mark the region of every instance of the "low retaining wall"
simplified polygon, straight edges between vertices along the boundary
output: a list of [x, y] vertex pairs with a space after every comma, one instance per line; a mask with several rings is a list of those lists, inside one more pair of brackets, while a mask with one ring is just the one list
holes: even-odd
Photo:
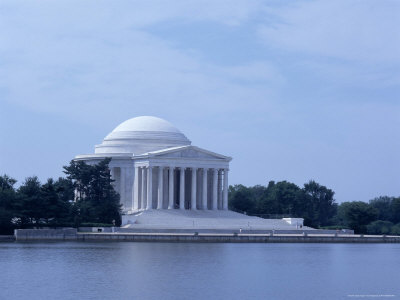
[[73, 228], [63, 228], [61, 229], [16, 229], [14, 232], [15, 240], [19, 241], [30, 240], [77, 240], [77, 229]]
[[114, 232], [118, 227], [78, 227], [77, 231], [80, 232]]
[[0, 242], [4, 241], [5, 242], [14, 241], [15, 239], [16, 238], [12, 235], [0, 235]]
[[90, 232], [82, 233], [70, 227], [65, 229], [23, 229], [15, 230], [15, 241], [62, 240], [91, 241], [122, 241], [145, 242], [222, 242], [245, 243], [253, 242], [260, 243], [400, 243], [400, 236], [376, 236], [329, 234], [307, 233], [301, 234], [283, 234], [285, 233], [274, 234], [222, 233], [149, 233], [88, 233]]
[[251, 234], [166, 234], [158, 233], [160, 234], [126, 234], [116, 233], [112, 234], [104, 233], [78, 233], [78, 240], [87, 241], [122, 241], [145, 242], [185, 242], [234, 243], [400, 243], [400, 237], [388, 236], [371, 236], [349, 235], [329, 235], [315, 234], [303, 235], [285, 234], [273, 235]]
[[[131, 228], [121, 228], [115, 227], [114, 232], [123, 233], [192, 233], [196, 232], [200, 233], [225, 234], [232, 234], [236, 233], [249, 234], [302, 234], [306, 233], [319, 234], [354, 234], [354, 231], [347, 229], [343, 231], [331, 230], [320, 229], [306, 230], [299, 229], [287, 230], [255, 230], [243, 229], [240, 231], [237, 229], [216, 229], [200, 228], [196, 229], [190, 228], [182, 228], [178, 229], [170, 228]], [[82, 231], [84, 230], [79, 230], [79, 232], [95, 232], [91, 230]], [[105, 232], [112, 232], [111, 228], [109, 231], [102, 231]]]

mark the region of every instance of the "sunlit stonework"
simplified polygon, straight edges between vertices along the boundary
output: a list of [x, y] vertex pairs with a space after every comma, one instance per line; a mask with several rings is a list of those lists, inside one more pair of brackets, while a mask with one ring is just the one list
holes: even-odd
[[258, 229], [295, 229], [303, 225], [303, 219], [297, 218], [274, 220], [251, 217], [228, 210], [228, 176], [230, 157], [219, 154], [191, 145], [191, 141], [180, 131], [170, 123], [160, 118], [149, 116], [142, 116], [130, 119], [122, 123], [106, 136], [100, 145], [96, 145], [94, 154], [76, 156], [74, 160], [81, 160], [90, 164], [98, 162], [107, 157], [112, 158], [109, 166], [116, 190], [119, 194], [123, 212], [122, 225], [126, 228], [144, 229], [155, 228], [160, 229], [173, 228], [220, 229], [218, 230], [247, 228]]
[[160, 118], [148, 116], [142, 116], [127, 120], [115, 128], [110, 134], [106, 136], [101, 144], [95, 146], [95, 154], [76, 156], [75, 160], [83, 160], [89, 163], [95, 163], [106, 157], [111, 157], [110, 170], [115, 183], [115, 189], [119, 193], [124, 214], [128, 214], [142, 210], [157, 209], [206, 210], [227, 210], [228, 174], [230, 157], [219, 154], [191, 145], [191, 141], [172, 124]]

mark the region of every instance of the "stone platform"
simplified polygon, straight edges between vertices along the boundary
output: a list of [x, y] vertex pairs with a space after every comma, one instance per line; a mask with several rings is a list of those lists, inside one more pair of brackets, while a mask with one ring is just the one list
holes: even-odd
[[196, 232], [192, 233], [131, 233], [127, 232], [123, 233], [119, 232], [77, 232], [77, 230], [72, 228], [66, 228], [62, 229], [16, 229], [14, 238], [17, 242], [22, 241], [77, 241], [100, 242], [110, 241], [117, 242], [181, 242], [238, 243], [400, 243], [400, 236], [389, 236], [342, 234], [327, 234], [315, 233], [318, 229], [311, 232], [293, 233], [289, 234], [281, 233], [258, 234], [240, 233], [200, 233]]
[[190, 229], [194, 230], [201, 229], [224, 230], [276, 230], [313, 230], [313, 228], [302, 226], [302, 219], [266, 219], [242, 214], [227, 210], [182, 210], [174, 209], [170, 210], [162, 209], [160, 210], [147, 210], [127, 215], [123, 215], [122, 224], [122, 229]]

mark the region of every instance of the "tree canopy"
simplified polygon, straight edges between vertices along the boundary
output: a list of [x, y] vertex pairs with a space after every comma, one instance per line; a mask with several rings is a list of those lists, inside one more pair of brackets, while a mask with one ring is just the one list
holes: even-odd
[[305, 224], [311, 226], [316, 227], [328, 225], [332, 225], [332, 219], [336, 213], [337, 205], [333, 197], [335, 192], [313, 181], [306, 183], [302, 189], [295, 184], [285, 181], [278, 182], [270, 181], [266, 187], [258, 185], [251, 187], [246, 187], [242, 185], [235, 185], [230, 187], [229, 196], [229, 204], [231, 209], [254, 215], [269, 217], [282, 217], [286, 216], [301, 217], [305, 219]]
[[[67, 178], [49, 179], [42, 184], [36, 176], [29, 177], [16, 189], [16, 180], [6, 175], [0, 176], [0, 234], [11, 233], [14, 228], [25, 228], [49, 226], [79, 226], [83, 224], [106, 224], [119, 226], [121, 222], [121, 207], [118, 193], [114, 190], [109, 168], [110, 158], [107, 158], [96, 164], [88, 164], [82, 161], [71, 161], [69, 165], [63, 167]], [[270, 181], [266, 186], [260, 185], [249, 187], [242, 185], [234, 185], [229, 187], [229, 208], [236, 211], [266, 218], [299, 217], [304, 218], [304, 224], [316, 228], [352, 228], [357, 233], [386, 234], [400, 234], [400, 197], [381, 196], [366, 202], [359, 201], [345, 202], [337, 204], [334, 198], [335, 192], [311, 179], [301, 187], [287, 181]]]
[[298, 217], [304, 218], [304, 224], [316, 228], [349, 228], [354, 229], [356, 233], [393, 234], [400, 234], [400, 198], [384, 196], [370, 200], [369, 203], [360, 201], [346, 202], [337, 204], [334, 198], [334, 191], [312, 180], [304, 184], [302, 188], [293, 183], [285, 181], [276, 182], [270, 181], [267, 186], [258, 185], [251, 187], [247, 187], [243, 185], [238, 185], [230, 186], [229, 191], [229, 205], [230, 209], [248, 214], [267, 218]]
[[119, 202], [119, 194], [116, 193], [112, 185], [113, 180], [111, 178], [110, 171], [108, 167], [111, 158], [107, 158], [96, 164], [90, 165], [82, 161], [71, 161], [69, 166], [64, 166], [64, 171], [67, 175], [67, 179], [71, 180], [76, 192], [75, 223], [102, 223], [120, 225], [121, 221], [120, 212], [121, 214], [121, 206]]
[[[91, 223], [115, 225], [120, 225], [121, 220], [120, 213], [119, 195], [114, 191], [108, 165], [111, 159], [105, 159], [97, 164], [89, 165], [83, 162], [70, 161], [70, 165], [63, 168], [68, 178], [60, 178], [56, 181], [50, 178], [43, 185], [36, 176], [26, 178], [19, 188], [15, 188], [16, 180], [6, 175], [0, 176], [0, 234], [11, 233], [14, 228], [19, 228], [73, 226], [79, 226], [83, 223]], [[75, 197], [75, 188], [77, 192]]]

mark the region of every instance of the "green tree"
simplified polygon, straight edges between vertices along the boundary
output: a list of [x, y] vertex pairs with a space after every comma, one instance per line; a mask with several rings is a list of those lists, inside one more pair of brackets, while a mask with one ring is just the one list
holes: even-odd
[[41, 186], [41, 200], [43, 204], [44, 208], [43, 213], [43, 217], [46, 223], [50, 225], [57, 226], [64, 225], [72, 222], [74, 220], [70, 217], [71, 209], [71, 204], [66, 195], [63, 186], [68, 180], [61, 178], [56, 182], [50, 178], [46, 183]]
[[367, 233], [370, 234], [390, 234], [393, 226], [393, 223], [388, 221], [376, 220], [378, 221], [371, 222], [371, 223], [367, 225]]
[[285, 181], [281, 181], [273, 185], [268, 185], [268, 197], [272, 198], [277, 203], [278, 209], [277, 213], [284, 215], [292, 215], [296, 206], [297, 198], [300, 189], [296, 184]]
[[243, 212], [248, 212], [252, 210], [255, 204], [250, 189], [242, 185], [235, 185], [229, 187], [229, 196], [228, 200], [229, 208], [236, 211]]
[[[274, 191], [276, 185], [274, 181], [270, 181], [267, 186], [268, 187], [262, 187], [262, 191], [260, 188], [259, 196], [258, 199], [255, 199], [256, 204], [255, 202], [254, 213], [257, 214], [262, 214], [267, 215], [274, 214], [278, 214], [280, 210], [280, 205], [278, 200], [276, 199]], [[250, 190], [253, 188], [249, 188]]]
[[392, 197], [385, 196], [381, 196], [373, 199], [369, 201], [370, 206], [371, 206], [377, 210], [378, 214], [378, 220], [390, 220], [392, 215], [392, 210], [391, 212], [392, 206], [392, 202], [394, 198]]
[[396, 197], [398, 198], [393, 198], [391, 203], [390, 210], [390, 218], [389, 220], [395, 224], [400, 223], [400, 197]]
[[393, 226], [392, 226], [391, 230], [391, 234], [396, 235], [400, 235], [400, 223], [397, 224]]
[[54, 182], [55, 188], [59, 197], [62, 202], [72, 202], [74, 199], [74, 186], [72, 180], [71, 180], [67, 178], [59, 177], [57, 181]]
[[119, 203], [119, 196], [115, 191], [112, 185], [113, 180], [111, 179], [110, 172], [108, 165], [112, 158], [107, 158], [94, 165], [89, 165], [82, 161], [71, 161], [69, 166], [64, 166], [64, 171], [67, 175], [67, 178], [73, 182], [73, 186], [76, 190], [76, 200], [74, 210], [76, 214], [75, 219], [76, 223], [103, 223], [121, 225], [121, 206]]
[[366, 226], [373, 221], [377, 220], [378, 212], [375, 208], [364, 202], [360, 201], [355, 201], [353, 202], [345, 202], [340, 204], [338, 208], [338, 219], [340, 220], [341, 224], [349, 227], [357, 233], [366, 233]]
[[[292, 183], [285, 181], [278, 182], [270, 181], [266, 187], [259, 187], [258, 197], [256, 197], [256, 209], [255, 213], [259, 214], [272, 215], [280, 215], [295, 216], [300, 206], [298, 205], [300, 188], [296, 185]], [[258, 186], [249, 189], [252, 190]]]
[[14, 213], [14, 204], [16, 196], [14, 187], [16, 180], [6, 175], [2, 175], [4, 176], [0, 176], [0, 234], [11, 234], [14, 227], [14, 225], [12, 221], [14, 216], [13, 211]]
[[331, 225], [332, 219], [336, 215], [337, 206], [333, 197], [334, 196], [334, 192], [326, 187], [319, 184], [312, 180], [305, 184], [303, 190], [306, 196], [306, 201], [310, 201], [313, 208], [314, 215], [312, 220], [312, 224], [318, 227], [322, 226]]
[[16, 212], [16, 216], [19, 217], [20, 223], [19, 225], [23, 227], [30, 226], [41, 226], [40, 220], [45, 217], [45, 212], [46, 208], [41, 198], [41, 184], [36, 176], [32, 176], [25, 179], [24, 183], [21, 185], [17, 191]]

